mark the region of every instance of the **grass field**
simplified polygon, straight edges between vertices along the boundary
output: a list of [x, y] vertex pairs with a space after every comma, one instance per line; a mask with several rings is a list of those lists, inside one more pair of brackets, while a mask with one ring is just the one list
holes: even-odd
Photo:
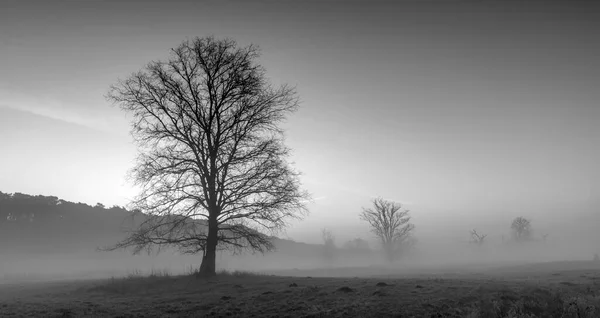
[[208, 279], [197, 278], [193, 275], [173, 276], [166, 272], [144, 273], [134, 272], [125, 277], [105, 279], [11, 284], [0, 285], [0, 317], [7, 317], [600, 317], [600, 265], [592, 262], [556, 262], [496, 268], [482, 269], [476, 272], [449, 270], [426, 271], [396, 274], [391, 270], [383, 273], [379, 270], [340, 269], [335, 271], [349, 277], [324, 277], [308, 276], [322, 271], [292, 271], [295, 276], [280, 276], [243, 272], [222, 272], [216, 277]]

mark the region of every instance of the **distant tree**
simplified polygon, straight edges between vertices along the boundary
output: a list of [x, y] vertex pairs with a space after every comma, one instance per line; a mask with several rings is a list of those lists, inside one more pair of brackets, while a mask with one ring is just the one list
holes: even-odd
[[470, 233], [471, 235], [471, 243], [473, 243], [479, 245], [483, 245], [486, 237], [487, 237], [487, 234], [484, 234], [478, 233], [476, 229], [472, 229]]
[[200, 275], [215, 275], [217, 249], [249, 250], [263, 252], [274, 249], [274, 245], [265, 231], [273, 233], [284, 228], [289, 218], [302, 218], [307, 211], [306, 205], [309, 195], [300, 189], [299, 175], [288, 162], [289, 149], [284, 145], [283, 132], [279, 124], [298, 108], [298, 99], [293, 88], [286, 86], [274, 88], [269, 84], [264, 69], [255, 62], [259, 55], [258, 48], [252, 45], [240, 48], [234, 40], [206, 37], [184, 42], [172, 51], [171, 57], [166, 61], [151, 62], [141, 71], [132, 75], [111, 88], [107, 98], [132, 115], [132, 133], [140, 149], [138, 161], [131, 174], [134, 181], [142, 190], [130, 209], [139, 209], [149, 216], [136, 232], [112, 248], [134, 247], [134, 253], [157, 246], [175, 246], [185, 253], [203, 252]]
[[324, 247], [324, 256], [327, 261], [331, 261], [333, 259], [335, 252], [335, 238], [331, 230], [324, 228], [321, 233], [322, 238]]
[[369, 223], [371, 230], [381, 242], [388, 261], [392, 262], [397, 254], [398, 250], [409, 241], [411, 234], [415, 227], [410, 221], [409, 210], [403, 210], [401, 204], [380, 198], [372, 200], [373, 208], [364, 208], [360, 215], [361, 219]]
[[531, 240], [532, 236], [532, 232], [531, 221], [523, 217], [517, 217], [512, 221], [511, 225], [511, 229], [514, 239], [519, 243]]
[[101, 209], [105, 209], [105, 205], [101, 203], [97, 203], [94, 207], [94, 208]]
[[325, 246], [330, 246], [335, 247], [335, 238], [331, 230], [326, 228], [323, 228], [321, 232], [322, 239]]

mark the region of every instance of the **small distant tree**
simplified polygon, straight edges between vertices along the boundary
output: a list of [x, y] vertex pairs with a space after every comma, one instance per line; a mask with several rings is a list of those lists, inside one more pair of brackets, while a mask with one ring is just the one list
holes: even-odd
[[478, 233], [476, 229], [474, 229], [470, 231], [471, 237], [471, 243], [473, 243], [479, 245], [483, 245], [486, 237], [487, 237], [487, 234]]
[[532, 236], [532, 232], [531, 221], [523, 217], [518, 217], [513, 220], [511, 225], [511, 229], [514, 239], [519, 243], [531, 240]]
[[364, 208], [360, 215], [361, 219], [369, 223], [372, 233], [381, 241], [383, 249], [389, 262], [393, 262], [396, 255], [400, 248], [408, 242], [412, 232], [415, 228], [414, 224], [410, 223], [411, 216], [409, 214], [410, 210], [402, 209], [402, 204], [380, 198], [377, 198], [372, 201], [373, 207], [368, 209]]
[[322, 230], [322, 238], [324, 246], [324, 256], [327, 261], [331, 261], [333, 259], [335, 252], [335, 238], [331, 230], [325, 228], [323, 229]]

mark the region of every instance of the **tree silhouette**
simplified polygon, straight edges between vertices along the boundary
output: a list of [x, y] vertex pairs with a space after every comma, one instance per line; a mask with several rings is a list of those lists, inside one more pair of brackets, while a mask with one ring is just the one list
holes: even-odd
[[267, 81], [264, 69], [254, 61], [259, 57], [258, 48], [252, 45], [240, 48], [234, 40], [206, 37], [184, 42], [172, 51], [171, 57], [166, 61], [152, 62], [141, 71], [111, 87], [107, 97], [133, 116], [132, 133], [140, 149], [137, 164], [131, 172], [132, 179], [142, 191], [132, 204], [132, 209], [138, 209], [149, 216], [142, 226], [125, 240], [110, 248], [134, 247], [134, 253], [155, 247], [175, 246], [185, 253], [203, 252], [200, 275], [215, 275], [216, 249], [250, 250], [263, 252], [275, 248], [265, 231], [273, 233], [283, 228], [289, 218], [302, 218], [307, 211], [305, 204], [310, 195], [301, 190], [298, 175], [286, 160], [290, 150], [283, 144], [283, 132], [277, 125], [298, 108], [298, 100], [294, 89], [287, 86], [273, 88]]
[[530, 220], [523, 217], [516, 217], [511, 224], [511, 228], [513, 236], [517, 242], [523, 242], [531, 239], [532, 235], [532, 231], [531, 224]]
[[487, 234], [484, 234], [478, 233], [476, 229], [474, 229], [470, 232], [471, 236], [471, 242], [476, 244], [479, 245], [483, 245], [484, 242], [486, 237], [487, 237]]
[[401, 248], [403, 244], [408, 242], [411, 234], [415, 227], [414, 224], [409, 223], [411, 218], [409, 214], [410, 210], [402, 210], [401, 204], [380, 198], [372, 200], [373, 208], [366, 209], [364, 208], [360, 215], [361, 219], [369, 223], [371, 230], [381, 242], [388, 261], [393, 262], [397, 249]]

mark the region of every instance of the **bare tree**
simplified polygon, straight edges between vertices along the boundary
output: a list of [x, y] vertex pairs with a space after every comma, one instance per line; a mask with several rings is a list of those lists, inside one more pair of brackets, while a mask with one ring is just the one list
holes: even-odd
[[331, 230], [330, 230], [326, 228], [322, 229], [322, 236], [323, 242], [325, 246], [335, 246], [335, 238]]
[[205, 37], [186, 41], [173, 50], [169, 60], [149, 63], [145, 68], [110, 88], [107, 98], [132, 116], [132, 134], [139, 147], [140, 154], [131, 175], [135, 185], [141, 187], [141, 192], [131, 205], [148, 216], [141, 226], [127, 238], [110, 248], [134, 247], [134, 254], [142, 250], [172, 246], [186, 253], [204, 252], [199, 274], [215, 275], [216, 251], [224, 249], [239, 251], [245, 249], [262, 252], [275, 249], [267, 233], [273, 234], [285, 227], [288, 219], [303, 217], [307, 212], [305, 203], [310, 199], [308, 193], [300, 189], [299, 175], [286, 160], [290, 150], [284, 145], [283, 130], [277, 125], [298, 108], [298, 100], [294, 89], [287, 86], [273, 88], [268, 82], [263, 68], [254, 61], [259, 57], [258, 47], [252, 45], [240, 48], [234, 40]]
[[476, 229], [474, 229], [470, 232], [471, 236], [471, 242], [478, 245], [482, 245], [484, 243], [485, 239], [487, 236], [487, 234], [482, 234], [478, 233]]
[[335, 252], [335, 238], [331, 230], [325, 228], [323, 229], [322, 230], [322, 238], [324, 246], [324, 257], [325, 257], [327, 261], [331, 261], [333, 259]]
[[398, 249], [408, 242], [411, 234], [415, 227], [414, 224], [409, 223], [411, 218], [409, 214], [409, 210], [402, 210], [402, 204], [386, 200], [382, 198], [377, 198], [372, 201], [374, 208], [365, 209], [364, 207], [360, 215], [361, 219], [369, 223], [371, 230], [381, 242], [388, 261], [392, 262]]
[[530, 220], [523, 217], [516, 217], [511, 224], [511, 229], [514, 237], [517, 242], [523, 242], [531, 239], [532, 235], [532, 231], [531, 224]]

